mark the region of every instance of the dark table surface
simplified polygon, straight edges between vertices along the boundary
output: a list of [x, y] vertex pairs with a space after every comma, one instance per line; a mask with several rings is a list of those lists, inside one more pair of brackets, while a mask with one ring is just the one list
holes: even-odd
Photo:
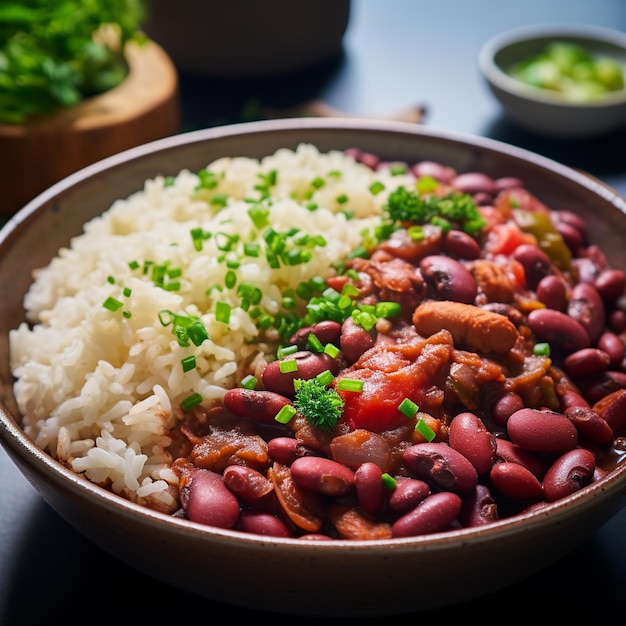
[[[418, 104], [426, 107], [424, 123], [430, 127], [489, 137], [533, 151], [593, 174], [626, 196], [626, 130], [603, 138], [577, 142], [549, 140], [532, 136], [509, 124], [479, 75], [476, 58], [481, 45], [496, 33], [519, 26], [544, 23], [585, 23], [626, 31], [626, 0], [527, 0], [515, 3], [496, 0], [436, 0], [354, 0], [341, 58], [293, 77], [243, 84], [180, 74], [184, 131], [225, 123], [249, 120], [264, 108], [285, 108], [318, 98], [348, 114], [386, 117]], [[136, 572], [90, 543], [52, 511], [0, 448], [0, 625], [37, 624], [83, 624], [92, 619], [127, 624], [132, 617], [158, 624], [201, 617], [208, 624], [227, 609], [230, 623], [247, 622], [262, 618], [292, 623], [296, 618], [231, 607], [190, 595]], [[510, 619], [560, 618], [561, 623], [608, 623], [625, 615], [623, 596], [626, 589], [626, 513], [625, 509], [559, 562], [514, 586], [460, 605], [399, 617], [400, 621], [432, 619], [504, 621]]]

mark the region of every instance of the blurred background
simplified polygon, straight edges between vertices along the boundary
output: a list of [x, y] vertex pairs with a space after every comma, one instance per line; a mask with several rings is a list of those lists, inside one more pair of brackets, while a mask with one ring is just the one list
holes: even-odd
[[[183, 35], [184, 30], [165, 31], [148, 22], [145, 29], [169, 52], [179, 69], [183, 130], [263, 118], [327, 112], [366, 116], [414, 119], [423, 111], [421, 122], [433, 128], [485, 136], [530, 149], [589, 172], [626, 193], [622, 180], [626, 159], [622, 152], [626, 130], [593, 140], [573, 141], [548, 139], [525, 132], [508, 121], [480, 75], [477, 58], [481, 47], [492, 37], [517, 27], [550, 24], [596, 25], [626, 32], [626, 3], [622, 0], [583, 0], [579, 2], [534, 0], [505, 4], [488, 0], [439, 0], [432, 2], [409, 0], [361, 0], [296, 3], [302, 17], [293, 19], [294, 3], [268, 2], [262, 13], [271, 26], [260, 28], [258, 20], [248, 34], [216, 33], [220, 27], [213, 17], [197, 20], [195, 11], [186, 12], [185, 20], [208, 26], [204, 40]], [[286, 61], [276, 64], [274, 72], [254, 63], [259, 48], [270, 47], [279, 58], [301, 60], [301, 67], [289, 70]], [[217, 52], [222, 49], [226, 57], [239, 45], [249, 52], [251, 70], [246, 74], [241, 65], [231, 64]], [[319, 59], [301, 53], [309, 23], [319, 42]], [[314, 7], [324, 7], [328, 24], [325, 30], [307, 14]], [[296, 34], [294, 52], [272, 33], [276, 30]], [[150, 0], [148, 7], [155, 21], [167, 0]], [[179, 6], [209, 6], [201, 0], [180, 0]], [[289, 20], [271, 7], [292, 6]], [[345, 32], [336, 54], [331, 54], [346, 19]], [[247, 2], [228, 3], [233, 10]]]

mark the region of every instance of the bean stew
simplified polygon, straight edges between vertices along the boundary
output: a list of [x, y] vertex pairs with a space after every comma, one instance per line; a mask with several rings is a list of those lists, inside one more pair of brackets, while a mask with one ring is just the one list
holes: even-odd
[[626, 272], [611, 266], [599, 245], [588, 240], [587, 225], [573, 210], [551, 210], [517, 178], [492, 178], [480, 172], [458, 173], [444, 164], [428, 161], [411, 164], [382, 163], [376, 156], [356, 149], [347, 152], [370, 168], [401, 167], [413, 173], [416, 188], [393, 192], [374, 242], [349, 257], [326, 282], [324, 293], [309, 303], [310, 318], [278, 351], [275, 359], [256, 371], [242, 371], [241, 385], [227, 391], [221, 404], [187, 410], [173, 467], [181, 479], [179, 516], [199, 523], [268, 536], [307, 539], [371, 540], [413, 536], [487, 524], [550, 504], [602, 478], [624, 456], [626, 424]]

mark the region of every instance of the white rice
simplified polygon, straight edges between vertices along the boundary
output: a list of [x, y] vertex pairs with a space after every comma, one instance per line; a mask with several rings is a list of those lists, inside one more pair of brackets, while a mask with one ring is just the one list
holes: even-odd
[[[362, 231], [373, 227], [390, 190], [413, 179], [383, 171], [374, 172], [340, 152], [320, 153], [313, 145], [303, 144], [294, 151], [283, 149], [259, 161], [242, 157], [218, 159], [206, 168], [219, 176], [217, 188], [196, 193], [199, 176], [185, 169], [171, 182], [157, 175], [129, 198], [116, 201], [104, 214], [87, 223], [83, 232], [46, 267], [37, 271], [24, 303], [27, 321], [10, 333], [11, 366], [16, 379], [14, 389], [26, 432], [39, 446], [86, 478], [132, 500], [172, 513], [176, 506], [177, 477], [171, 468], [171, 434], [183, 416], [180, 402], [195, 392], [201, 395], [204, 406], [210, 406], [244, 374], [239, 363], [262, 363], [272, 358], [271, 345], [260, 341], [258, 328], [248, 312], [242, 309], [235, 288], [207, 292], [208, 287], [224, 284], [227, 267], [219, 258], [215, 235], [204, 241], [201, 252], [195, 249], [190, 232], [194, 228], [240, 236], [239, 247], [246, 241], [265, 242], [249, 216], [250, 199], [259, 199], [259, 175], [277, 171], [277, 182], [271, 189], [271, 226], [281, 232], [293, 227], [325, 238], [326, 246], [316, 248], [309, 263], [272, 269], [262, 253], [257, 257], [241, 256], [241, 265], [234, 270], [238, 281], [252, 283], [262, 290], [261, 308], [273, 315], [280, 311], [282, 291], [313, 277], [333, 274], [332, 265], [362, 243]], [[160, 310], [201, 318], [210, 336], [199, 346], [180, 347], [171, 329], [158, 319]], [[141, 266], [146, 261], [181, 269], [180, 290], [168, 291], [154, 284], [149, 275], [129, 266], [136, 260]], [[228, 302], [233, 307], [228, 324], [215, 320], [215, 302]], [[113, 313], [102, 305], [109, 296], [123, 302], [123, 307]], [[193, 353], [197, 367], [185, 374], [180, 361]], [[221, 209], [210, 204], [210, 198], [227, 194], [229, 203]], [[326, 183], [306, 199], [314, 178], [321, 177]], [[375, 180], [383, 182], [384, 192], [373, 194], [369, 187]], [[313, 211], [307, 206], [313, 201], [319, 207]], [[349, 199], [344, 204], [337, 200], [343, 195]]]

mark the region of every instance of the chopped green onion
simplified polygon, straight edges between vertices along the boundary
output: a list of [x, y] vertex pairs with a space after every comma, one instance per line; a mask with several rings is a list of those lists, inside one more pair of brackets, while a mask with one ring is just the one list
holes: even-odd
[[433, 193], [441, 184], [433, 177], [429, 176], [420, 176], [416, 181], [416, 189], [419, 194]]
[[266, 227], [269, 223], [269, 209], [260, 205], [254, 205], [247, 210], [248, 214], [257, 229], [261, 229]]
[[425, 237], [423, 227], [420, 225], [412, 225], [407, 229], [407, 233], [409, 237], [412, 241], [422, 241]]
[[298, 370], [298, 364], [296, 359], [286, 359], [279, 362], [279, 371], [284, 374], [285, 373], [289, 373], [294, 372]]
[[132, 272], [133, 269], [134, 270], [138, 269], [140, 267], [139, 263], [135, 260], [136, 261], [130, 261], [128, 264], [128, 265]]
[[340, 351], [336, 346], [330, 343], [328, 343], [324, 348], [324, 353], [332, 358], [336, 358]]
[[274, 419], [278, 422], [283, 424], [287, 424], [295, 415], [297, 411], [295, 407], [290, 404], [286, 404], [279, 410]]
[[227, 324], [230, 322], [231, 306], [227, 303], [218, 301], [215, 306], [215, 317], [217, 321]]
[[347, 195], [345, 194], [339, 194], [341, 195], [337, 196], [336, 200], [338, 204], [343, 204], [347, 203], [349, 199]]
[[249, 243], [244, 243], [243, 247], [244, 253], [247, 256], [254, 257], [258, 257], [260, 252], [260, 247], [258, 243], [247, 242]]
[[210, 203], [211, 205], [220, 207], [224, 207], [227, 205], [228, 199], [227, 195], [223, 194], [218, 194], [211, 198]]
[[423, 418], [420, 418], [416, 424], [415, 429], [418, 432], [427, 440], [425, 441], [431, 442], [435, 438], [436, 434], [430, 427]]
[[336, 389], [338, 390], [356, 392], [362, 392], [364, 383], [364, 381], [356, 379], [341, 378], [337, 380]]
[[360, 292], [358, 288], [354, 285], [350, 283], [346, 283], [343, 287], [341, 292], [343, 296], [358, 296]]
[[196, 359], [194, 355], [190, 355], [182, 359], [181, 362], [182, 368], [185, 373], [190, 371], [196, 368]]
[[536, 356], [545, 356], [550, 357], [551, 351], [549, 343], [538, 343], [533, 346], [533, 354]]
[[381, 476], [381, 479], [383, 483], [383, 486], [388, 489], [391, 490], [395, 489], [397, 483], [396, 479], [391, 476], [391, 475], [387, 473], [383, 473]]
[[277, 358], [281, 359], [294, 353], [298, 351], [298, 346], [294, 344], [282, 347], [277, 350]]
[[133, 293], [132, 292], [131, 288], [125, 287], [123, 290], [123, 295], [126, 297], [131, 297], [129, 296]]
[[383, 183], [379, 181], [375, 181], [370, 185], [369, 189], [372, 194], [372, 195], [376, 195], [381, 192], [385, 189], [385, 187]]
[[111, 284], [115, 284], [115, 280], [113, 276], [109, 275], [107, 278], [107, 282], [109, 282]]
[[334, 376], [330, 370], [325, 370], [317, 375], [316, 374], [316, 378], [322, 385], [327, 386], [334, 380]]
[[209, 338], [208, 332], [203, 322], [199, 320], [191, 323], [186, 329], [186, 333], [189, 338], [196, 346], [200, 346], [203, 342], [205, 340]]
[[397, 302], [380, 302], [375, 305], [375, 316], [385, 318], [394, 317], [400, 314], [402, 311], [401, 305]]
[[296, 302], [295, 297], [295, 293], [293, 289], [288, 289], [283, 293], [281, 302], [284, 309], [294, 309]]
[[201, 404], [203, 399], [199, 393], [193, 393], [193, 394], [184, 399], [181, 403], [181, 408], [186, 411], [192, 408]]
[[230, 270], [226, 272], [225, 279], [225, 283], [226, 287], [230, 289], [234, 287], [236, 283], [237, 279], [237, 277], [234, 271]]
[[104, 301], [103, 306], [104, 308], [112, 312], [119, 310], [123, 306], [122, 302], [112, 297], [109, 297]]
[[324, 351], [324, 346], [316, 335], [312, 333], [310, 333], [307, 338], [306, 344], [306, 348], [312, 351], [320, 353]]
[[241, 382], [241, 386], [246, 389], [255, 390], [258, 383], [258, 381], [256, 377], [252, 375], [247, 375], [249, 376], [244, 377]]
[[410, 418], [414, 417], [416, 413], [417, 413], [419, 409], [418, 405], [406, 397], [398, 406], [398, 410]]

